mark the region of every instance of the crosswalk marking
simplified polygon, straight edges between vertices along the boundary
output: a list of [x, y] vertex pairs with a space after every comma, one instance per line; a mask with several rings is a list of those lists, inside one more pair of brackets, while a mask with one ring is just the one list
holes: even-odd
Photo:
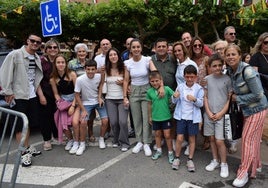
[[[60, 183], [77, 174], [84, 170], [83, 168], [75, 168], [59, 167], [39, 166], [32, 166], [30, 167], [20, 167], [19, 169], [17, 178], [16, 183], [25, 184], [37, 185], [54, 186]], [[7, 164], [5, 172], [3, 181], [6, 182], [10, 182], [14, 166], [15, 165]], [[2, 173], [3, 164], [0, 164], [0, 170]]]

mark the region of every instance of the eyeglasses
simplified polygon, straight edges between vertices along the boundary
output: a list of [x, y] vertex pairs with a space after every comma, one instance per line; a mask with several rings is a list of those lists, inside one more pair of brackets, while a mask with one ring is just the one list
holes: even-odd
[[229, 33], [229, 35], [233, 35], [236, 36], [236, 33]]
[[58, 46], [47, 46], [48, 49], [53, 49], [51, 48], [55, 49], [58, 49]]
[[29, 39], [29, 40], [31, 43], [35, 43], [39, 45], [41, 45], [41, 41], [37, 41], [33, 39]]
[[268, 45], [268, 41], [263, 41], [264, 46], [265, 45]]
[[198, 47], [201, 48], [203, 46], [200, 44], [196, 44], [192, 45], [196, 48]]

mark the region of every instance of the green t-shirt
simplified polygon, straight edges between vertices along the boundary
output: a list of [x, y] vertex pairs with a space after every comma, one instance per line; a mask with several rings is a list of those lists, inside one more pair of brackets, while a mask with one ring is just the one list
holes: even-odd
[[155, 121], [164, 121], [168, 120], [172, 118], [172, 115], [170, 111], [169, 105], [170, 103], [170, 99], [174, 92], [170, 87], [166, 86], [164, 87], [165, 91], [165, 95], [163, 98], [159, 98], [158, 93], [158, 91], [154, 88], [152, 87], [149, 89], [147, 91], [146, 99], [152, 103], [152, 120]]

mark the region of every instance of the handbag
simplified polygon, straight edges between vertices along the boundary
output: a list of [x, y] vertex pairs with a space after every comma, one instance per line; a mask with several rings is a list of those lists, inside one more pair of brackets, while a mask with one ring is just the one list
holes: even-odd
[[237, 104], [237, 103], [230, 100], [229, 105], [228, 111], [227, 112], [224, 116], [224, 138], [227, 140], [235, 140], [241, 138], [243, 129], [243, 125], [244, 119], [242, 111]]

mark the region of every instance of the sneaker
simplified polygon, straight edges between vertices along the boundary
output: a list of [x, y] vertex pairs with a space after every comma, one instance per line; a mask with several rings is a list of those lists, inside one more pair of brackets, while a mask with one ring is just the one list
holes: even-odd
[[105, 149], [106, 147], [104, 140], [103, 136], [102, 138], [101, 136], [99, 139], [99, 148], [101, 149]]
[[51, 144], [54, 145], [61, 145], [61, 144], [58, 140], [58, 138], [52, 138], [51, 140]]
[[30, 153], [31, 155], [35, 157], [41, 155], [42, 154], [40, 150], [39, 152], [34, 146], [30, 146], [26, 149], [26, 153]]
[[73, 144], [73, 140], [69, 140], [66, 145], [65, 148], [66, 151], [68, 151], [72, 148]]
[[79, 146], [78, 142], [75, 142], [72, 147], [69, 151], [70, 154], [76, 154], [77, 150], [78, 150]]
[[219, 167], [219, 162], [218, 161], [214, 159], [215, 160], [211, 160], [210, 164], [205, 167], [206, 170], [209, 171], [213, 171], [217, 168]]
[[[158, 145], [154, 144], [153, 149], [155, 152], [157, 150], [157, 146]], [[161, 146], [163, 146], [165, 144], [165, 140], [163, 139], [161, 142]]]
[[195, 168], [194, 164], [192, 160], [187, 160], [187, 167], [189, 172], [195, 172]]
[[185, 155], [189, 156], [189, 145], [187, 146], [186, 147], [184, 154]]
[[124, 152], [128, 151], [128, 148], [124, 147], [123, 148], [122, 146], [121, 151]]
[[48, 151], [52, 149], [52, 146], [50, 141], [45, 141], [43, 146], [43, 150], [46, 151]]
[[26, 167], [31, 166], [32, 163], [31, 160], [32, 155], [29, 153], [25, 153], [21, 155], [21, 161], [22, 167]]
[[228, 150], [229, 153], [232, 154], [236, 153], [237, 152], [237, 148], [236, 144], [233, 144], [233, 142]]
[[118, 145], [120, 144], [116, 143], [111, 146], [114, 148], [118, 148], [120, 146]]
[[158, 151], [157, 150], [153, 156], [152, 155], [152, 160], [156, 160], [161, 157], [162, 153], [163, 152]]
[[221, 163], [220, 168], [221, 166], [220, 175], [222, 178], [227, 178], [229, 175], [228, 164], [226, 163]]
[[85, 144], [82, 144], [80, 143], [79, 147], [76, 152], [77, 157], [78, 156], [82, 155], [85, 150], [86, 146], [85, 148]]
[[148, 157], [152, 155], [152, 152], [150, 148], [149, 144], [144, 144], [143, 147], [145, 155], [145, 156], [149, 156]]
[[174, 159], [174, 155], [173, 152], [168, 152], [168, 160], [170, 164], [172, 164]]
[[260, 167], [255, 170], [260, 173], [262, 172], [262, 167]]
[[232, 185], [233, 183], [233, 186], [238, 187], [244, 187], [244, 186], [248, 181], [248, 174], [246, 173], [244, 177], [241, 178], [243, 179], [239, 179], [237, 178], [233, 181]]
[[140, 142], [139, 141], [133, 149], [132, 148], [132, 153], [138, 154], [136, 153], [138, 153], [142, 150], [143, 146], [144, 145]]
[[172, 169], [174, 170], [178, 170], [180, 163], [180, 159], [179, 158], [175, 158], [172, 163]]

